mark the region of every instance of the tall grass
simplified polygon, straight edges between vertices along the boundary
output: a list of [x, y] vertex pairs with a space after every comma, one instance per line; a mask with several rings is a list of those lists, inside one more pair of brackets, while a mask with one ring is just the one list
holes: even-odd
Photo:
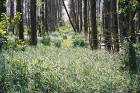
[[57, 48], [48, 46], [44, 46], [40, 44], [36, 47], [29, 47], [24, 51], [16, 51], [16, 52], [12, 50], [3, 51], [0, 55], [0, 92], [5, 93], [3, 92], [12, 93], [18, 92], [21, 93], [36, 93], [34, 92], [41, 93], [125, 93], [131, 90], [135, 93], [135, 89], [139, 88], [139, 84], [137, 81], [138, 76], [134, 78], [137, 79], [132, 82], [132, 78], [130, 76], [127, 71], [123, 71], [119, 68], [123, 67], [123, 65], [121, 62], [121, 56], [118, 54], [111, 53], [104, 51], [96, 50], [98, 51], [92, 51], [86, 48], [82, 48], [78, 47], [74, 48], [73, 47], [63, 48]]

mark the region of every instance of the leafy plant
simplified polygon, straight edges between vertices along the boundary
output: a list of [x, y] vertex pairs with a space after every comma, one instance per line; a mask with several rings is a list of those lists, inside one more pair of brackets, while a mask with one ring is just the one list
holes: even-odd
[[41, 40], [41, 43], [46, 46], [50, 46], [51, 44], [51, 38], [49, 37], [43, 37], [43, 40]]
[[66, 40], [67, 38], [67, 36], [65, 35], [63, 35], [63, 40]]
[[85, 44], [84, 40], [77, 40], [77, 39], [73, 41], [73, 46], [75, 47], [79, 46], [80, 47], [84, 47], [85, 45]]
[[60, 48], [61, 46], [61, 40], [56, 40], [54, 43], [57, 48]]
[[2, 16], [2, 21], [0, 21], [0, 50], [2, 46], [2, 44], [7, 42], [8, 35], [7, 30], [7, 25], [9, 22], [7, 17], [6, 14], [3, 13]]

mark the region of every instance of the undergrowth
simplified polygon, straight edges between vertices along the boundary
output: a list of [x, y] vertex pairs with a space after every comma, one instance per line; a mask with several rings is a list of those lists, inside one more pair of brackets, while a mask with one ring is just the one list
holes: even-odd
[[25, 51], [4, 50], [0, 55], [0, 92], [15, 93], [15, 92], [22, 93], [35, 93], [33, 92], [40, 93], [126, 93], [130, 91], [131, 89], [132, 93], [136, 93], [136, 91], [140, 86], [139, 82], [138, 81], [139, 76], [137, 75], [131, 75], [131, 78], [127, 71], [123, 71], [120, 69], [123, 65], [121, 61], [121, 56], [118, 54], [111, 53], [104, 51], [96, 50], [98, 51], [92, 51], [86, 48], [75, 47], [57, 48], [54, 46], [45, 46], [41, 44], [37, 44], [39, 45], [35, 47], [27, 47]]

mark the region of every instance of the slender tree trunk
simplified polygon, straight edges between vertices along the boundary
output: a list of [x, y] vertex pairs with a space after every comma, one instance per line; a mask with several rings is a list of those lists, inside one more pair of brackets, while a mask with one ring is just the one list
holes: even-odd
[[44, 9], [44, 2], [45, 4], [44, 0], [42, 0], [42, 4], [43, 3], [41, 8], [41, 12], [42, 24], [42, 29], [44, 29], [45, 25], [45, 18], [44, 13], [45, 15], [44, 11], [45, 7]]
[[111, 27], [110, 24], [111, 23], [110, 18], [110, 1], [106, 0], [104, 2], [104, 23], [105, 21], [104, 26], [105, 24], [104, 29], [104, 33], [105, 41], [105, 45], [107, 50], [111, 50], [112, 48], [112, 40], [110, 28]]
[[20, 40], [24, 40], [24, 33], [23, 20], [23, 9], [22, 11], [23, 7], [23, 0], [17, 0], [17, 12], [20, 12], [21, 14], [21, 21], [18, 26], [19, 38]]
[[135, 21], [133, 20], [133, 16], [132, 19], [130, 21], [130, 28], [131, 26], [130, 31], [130, 35], [131, 37], [130, 38], [132, 43], [136, 43], [136, 34], [135, 25]]
[[12, 25], [11, 21], [14, 17], [14, 0], [10, 0], [10, 17], [9, 22], [10, 20], [10, 25], [9, 30], [14, 33], [14, 27]]
[[93, 49], [97, 49], [98, 47], [98, 40], [97, 33], [98, 35], [97, 31], [96, 18], [96, 0], [90, 0], [91, 8], [91, 27], [92, 31], [91, 32], [92, 36], [91, 37], [91, 43], [92, 41], [91, 45], [92, 43], [91, 48]]
[[111, 0], [112, 14], [111, 12], [112, 16], [112, 30], [114, 37], [114, 43], [113, 41], [114, 45], [114, 49], [117, 53], [119, 50], [119, 42], [118, 29], [118, 21], [117, 8], [117, 0]]
[[[138, 12], [138, 33], [139, 31], [138, 39], [139, 44], [140, 42], [140, 9]], [[139, 4], [140, 4], [140, 0], [139, 0]]]
[[83, 25], [83, 20], [82, 22], [83, 18], [82, 19], [83, 15], [82, 13], [84, 12], [82, 12], [83, 8], [82, 9], [83, 3], [82, 5], [82, 0], [80, 0], [79, 3], [79, 7], [80, 19], [80, 30], [79, 30], [81, 33]]
[[[84, 0], [84, 31], [86, 39], [87, 39], [88, 35], [88, 23], [87, 10], [87, 3], [88, 5], [87, 0]], [[92, 9], [92, 11], [93, 11], [93, 10]]]
[[72, 12], [73, 16], [73, 21], [76, 28], [76, 32], [78, 32], [79, 28], [79, 27], [77, 19], [76, 11], [75, 4], [77, 2], [73, 2], [76, 0], [72, 0], [72, 10], [73, 14]]
[[37, 37], [36, 24], [36, 0], [31, 0], [31, 39], [30, 44], [33, 45], [37, 45]]
[[65, 0], [62, 0], [63, 5], [66, 12], [68, 16], [70, 22], [72, 26], [74, 31], [76, 32], [76, 29], [72, 21], [67, 9], [65, 4], [64, 1]]
[[45, 0], [45, 27], [47, 34], [48, 32], [48, 5], [46, 4], [48, 4], [47, 0]]

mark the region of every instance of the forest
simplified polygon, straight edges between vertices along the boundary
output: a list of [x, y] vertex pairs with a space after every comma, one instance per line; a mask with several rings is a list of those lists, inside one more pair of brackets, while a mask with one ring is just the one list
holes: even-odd
[[0, 93], [140, 93], [140, 0], [0, 0]]

